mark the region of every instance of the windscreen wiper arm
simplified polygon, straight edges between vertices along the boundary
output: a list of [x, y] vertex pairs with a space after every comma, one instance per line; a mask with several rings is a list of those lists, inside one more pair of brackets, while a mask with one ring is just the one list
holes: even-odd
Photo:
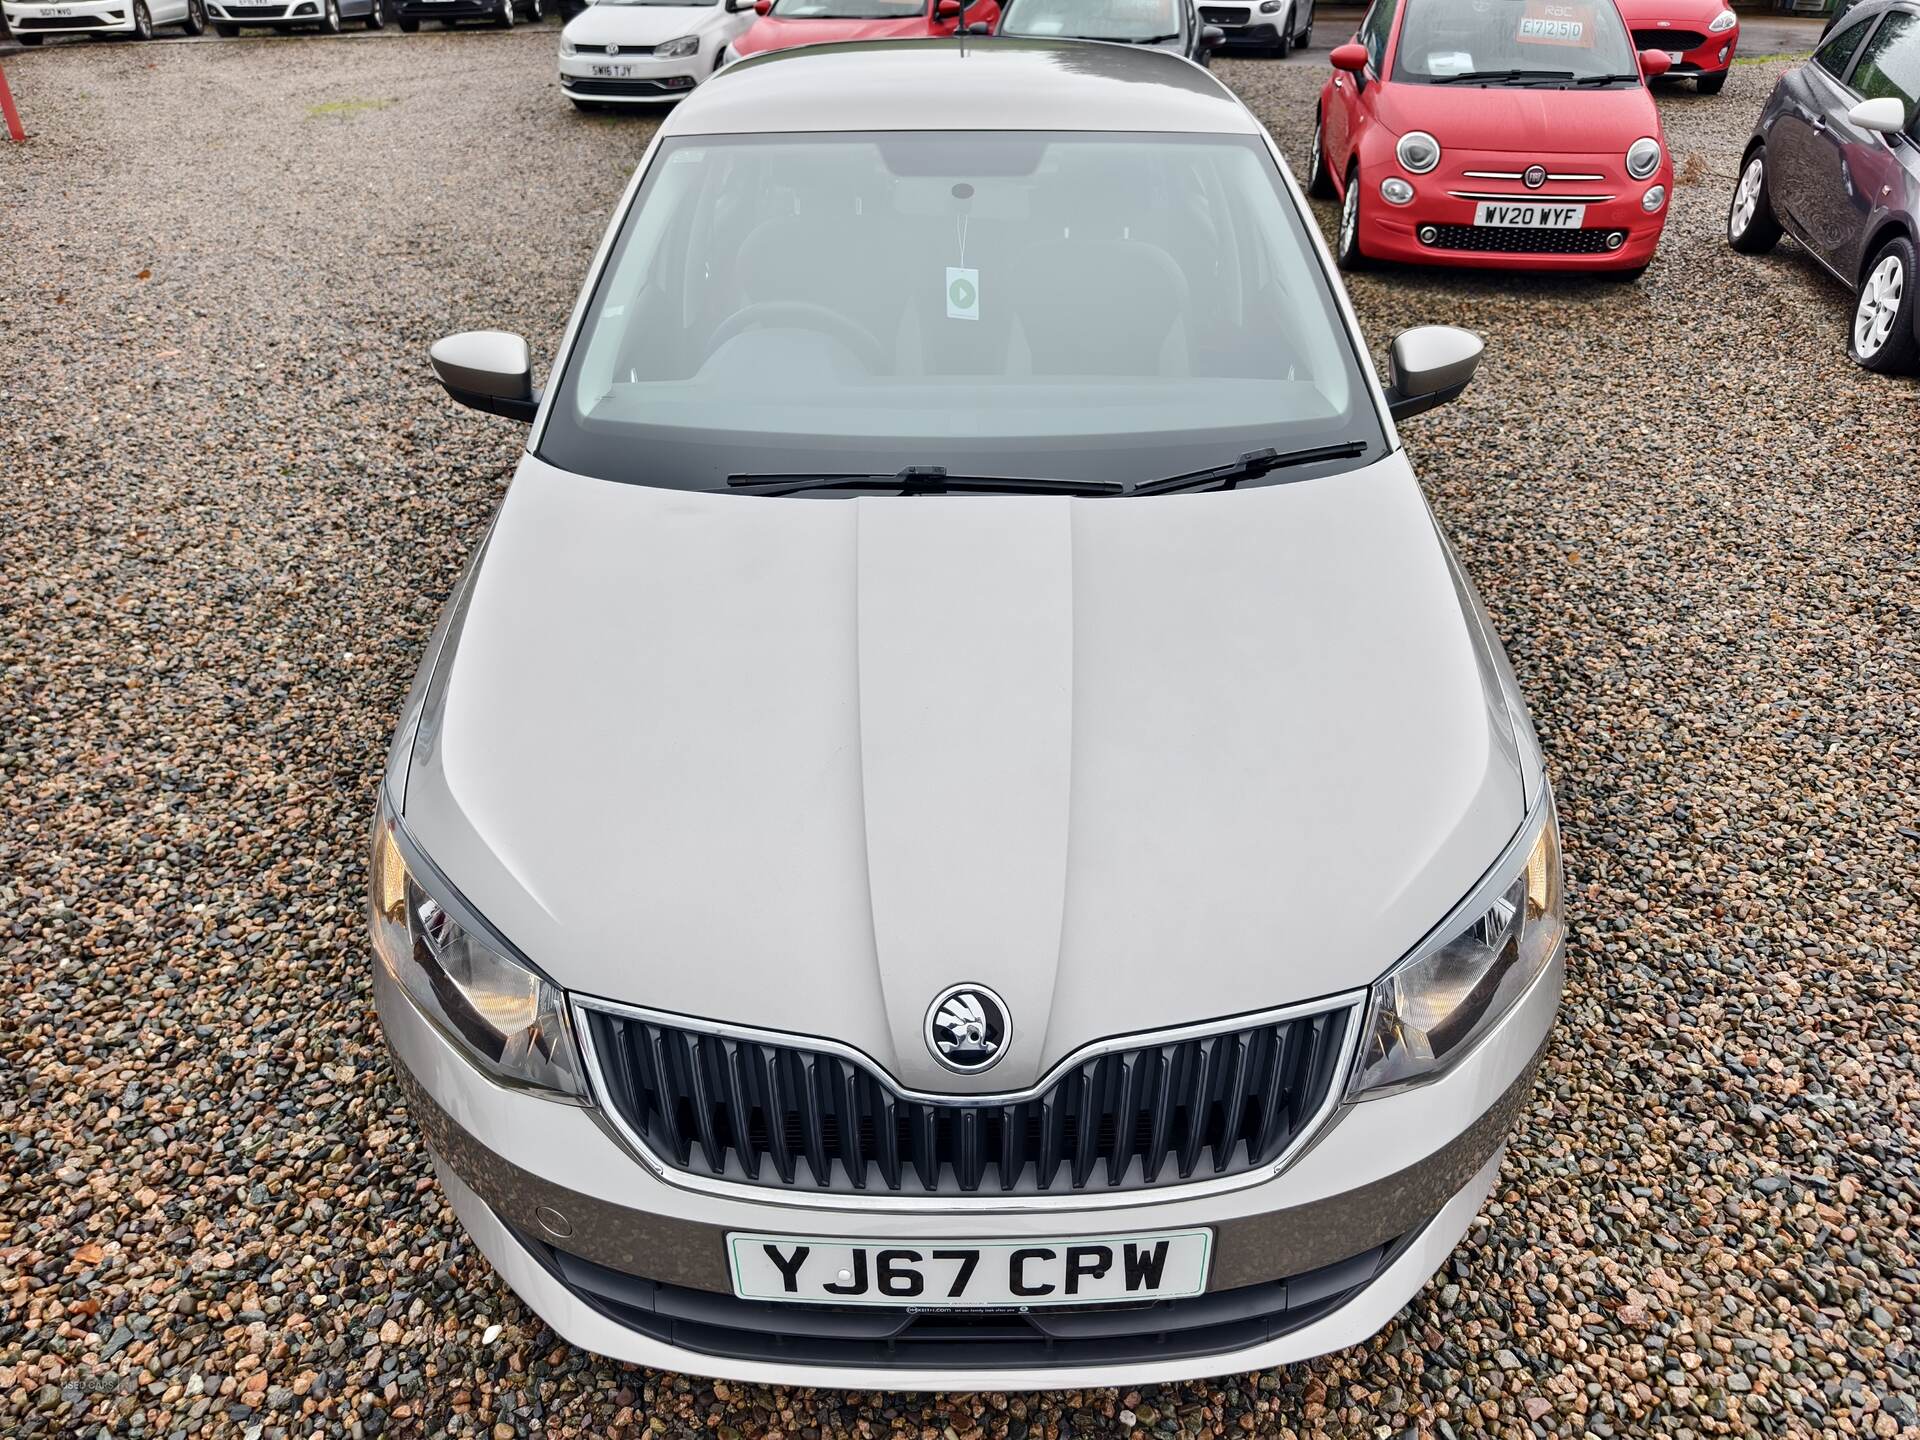
[[1579, 86], [1597, 85], [1626, 82], [1638, 82], [1642, 77], [1636, 73], [1624, 73], [1620, 74], [1592, 75], [1577, 78], [1574, 83]]
[[1515, 82], [1520, 81], [1529, 82], [1546, 80], [1567, 81], [1575, 78], [1573, 71], [1509, 69], [1504, 70], [1468, 71], [1446, 76], [1435, 76], [1428, 82], [1434, 84]]
[[1122, 482], [1011, 476], [954, 475], [941, 466], [910, 466], [890, 474], [854, 473], [741, 473], [728, 476], [727, 487], [750, 493], [775, 496], [825, 489], [892, 491], [905, 495], [954, 493], [958, 492], [1056, 494], [1086, 496], [1123, 494], [1127, 488]]
[[1367, 448], [1364, 441], [1351, 441], [1285, 452], [1269, 448], [1244, 454], [1232, 463], [1136, 484], [1128, 493], [1132, 495], [1145, 495], [1206, 488], [1233, 488], [1242, 481], [1259, 478], [1277, 469], [1361, 456]]

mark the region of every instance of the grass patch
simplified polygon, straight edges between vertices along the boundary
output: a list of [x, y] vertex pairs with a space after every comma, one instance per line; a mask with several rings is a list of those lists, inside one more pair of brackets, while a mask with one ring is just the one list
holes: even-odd
[[397, 102], [391, 99], [360, 99], [356, 98], [323, 102], [308, 107], [306, 113], [309, 118], [321, 118], [349, 116], [365, 112], [385, 109]]

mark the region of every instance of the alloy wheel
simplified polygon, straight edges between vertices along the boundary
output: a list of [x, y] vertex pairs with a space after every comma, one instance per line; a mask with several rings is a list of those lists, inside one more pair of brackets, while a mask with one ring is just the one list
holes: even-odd
[[1746, 233], [1757, 210], [1764, 179], [1764, 157], [1756, 154], [1748, 163], [1739, 180], [1729, 218], [1730, 237], [1737, 239]]
[[1320, 174], [1324, 166], [1322, 122], [1317, 115], [1311, 142], [1309, 176], [1314, 177]]
[[152, 39], [153, 28], [149, 10], [143, 0], [137, 0], [134, 9], [134, 32], [137, 39], [143, 40]]
[[1876, 355], [1885, 345], [1892, 331], [1901, 306], [1905, 280], [1904, 267], [1898, 255], [1887, 255], [1874, 270], [1861, 290], [1854, 325], [1854, 342], [1857, 353], [1865, 359]]
[[1360, 181], [1357, 173], [1350, 176], [1342, 205], [1340, 224], [1340, 247], [1343, 256], [1357, 253], [1357, 236]]

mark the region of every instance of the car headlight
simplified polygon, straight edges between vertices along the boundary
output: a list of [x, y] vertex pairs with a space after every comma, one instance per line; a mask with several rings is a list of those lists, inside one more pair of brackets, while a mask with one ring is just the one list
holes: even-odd
[[655, 47], [654, 53], [657, 58], [681, 58], [695, 54], [699, 46], [699, 40], [697, 36], [690, 35], [670, 40]]
[[417, 1006], [479, 1068], [497, 1081], [575, 1103], [586, 1099], [581, 1066], [562, 992], [510, 952], [510, 948], [463, 905], [439, 877], [426, 874], [424, 863], [409, 863], [394, 820], [383, 810], [375, 829], [369, 881], [372, 934], [379, 961]]
[[1508, 850], [1506, 864], [1483, 881], [1449, 925], [1373, 985], [1348, 1098], [1365, 1099], [1434, 1079], [1473, 1048], [1549, 965], [1566, 930], [1557, 821], [1550, 800], [1528, 843]]
[[563, 34], [559, 42], [559, 54], [563, 57], [570, 57], [577, 54], [577, 46]]
[[1718, 34], [1723, 33], [1733, 28], [1738, 22], [1737, 14], [1731, 10], [1723, 10], [1716, 15], [1708, 26], [1709, 33]]
[[1414, 131], [1401, 136], [1396, 146], [1396, 154], [1402, 166], [1413, 174], [1425, 174], [1430, 172], [1440, 163], [1441, 149], [1436, 139], [1426, 132]]
[[1630, 176], [1637, 180], [1645, 180], [1658, 169], [1661, 159], [1661, 146], [1655, 138], [1644, 137], [1635, 141], [1626, 154], [1626, 167]]

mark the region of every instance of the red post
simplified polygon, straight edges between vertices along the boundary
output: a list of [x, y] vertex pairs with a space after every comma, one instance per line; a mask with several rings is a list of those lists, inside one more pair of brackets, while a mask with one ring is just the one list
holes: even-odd
[[20, 118], [5, 77], [4, 70], [0, 68], [0, 116], [3, 116], [8, 133], [14, 143], [25, 143], [25, 135]]

